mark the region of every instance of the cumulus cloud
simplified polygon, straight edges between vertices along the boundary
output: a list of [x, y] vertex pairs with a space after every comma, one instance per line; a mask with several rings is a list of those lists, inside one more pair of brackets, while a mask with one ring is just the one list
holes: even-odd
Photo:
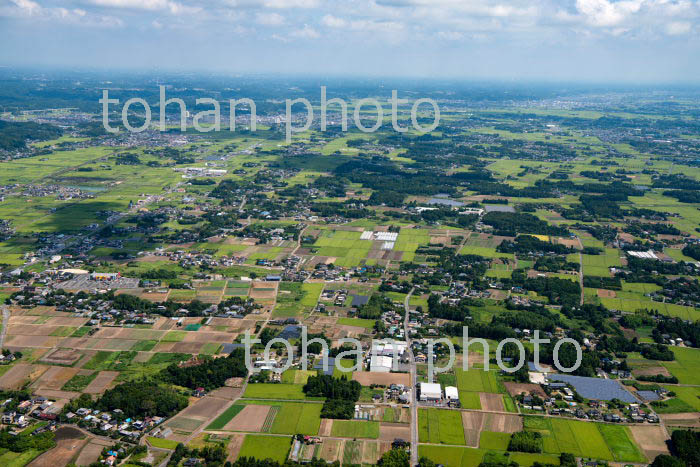
[[281, 9], [292, 8], [314, 8], [319, 6], [319, 0], [263, 0], [264, 7]]
[[48, 7], [44, 7], [39, 3], [32, 0], [11, 0], [7, 3], [0, 5], [0, 16], [15, 18], [32, 18], [32, 20], [43, 20], [52, 21], [74, 25], [80, 25], [94, 27], [104, 27], [108, 28], [117, 27], [121, 27], [125, 24], [118, 18], [111, 16], [91, 13], [81, 8]]
[[643, 4], [643, 0], [629, 0], [614, 2], [606, 0], [576, 0], [576, 7], [579, 12], [584, 15], [589, 23], [594, 26], [608, 27], [618, 25], [628, 18], [631, 14], [639, 12]]
[[271, 26], [276, 26], [281, 25], [285, 23], [285, 19], [282, 15], [275, 13], [258, 13], [256, 16], [256, 22], [259, 24]]
[[681, 21], [676, 21], [668, 24], [666, 28], [667, 34], [672, 35], [682, 35], [687, 34], [691, 31], [692, 27], [689, 22]]
[[347, 21], [342, 18], [336, 17], [332, 15], [328, 14], [321, 19], [321, 23], [326, 26], [334, 28], [342, 28], [347, 26]]
[[305, 23], [304, 26], [300, 29], [295, 30], [291, 32], [290, 36], [297, 38], [308, 39], [314, 39], [320, 37], [320, 34], [314, 29]]
[[195, 6], [189, 6], [169, 0], [88, 0], [94, 5], [111, 8], [122, 9], [151, 10], [151, 11], [162, 10], [166, 10], [173, 14], [192, 14], [201, 11], [203, 7]]

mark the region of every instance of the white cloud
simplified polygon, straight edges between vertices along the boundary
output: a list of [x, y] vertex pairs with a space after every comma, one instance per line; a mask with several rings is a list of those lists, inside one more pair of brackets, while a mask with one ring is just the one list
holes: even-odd
[[677, 22], [672, 22], [667, 25], [666, 30], [667, 35], [682, 35], [687, 34], [691, 31], [692, 27], [691, 23], [684, 21], [675, 21]]
[[460, 40], [464, 38], [464, 34], [460, 32], [456, 31], [441, 31], [436, 34], [438, 38], [450, 41], [456, 41]]
[[276, 26], [281, 25], [285, 23], [285, 19], [282, 15], [275, 13], [258, 13], [256, 16], [256, 20], [258, 24], [266, 25], [271, 26]]
[[37, 3], [31, 0], [10, 0], [19, 10], [19, 12], [28, 16], [33, 16], [41, 13], [42, 7]]
[[322, 18], [321, 23], [326, 26], [334, 28], [342, 28], [347, 26], [347, 21], [342, 18], [337, 17], [327, 14]]
[[123, 9], [152, 10], [150, 11], [166, 10], [175, 15], [182, 14], [195, 14], [203, 9], [197, 6], [188, 6], [169, 0], [88, 0], [94, 5], [112, 8]]
[[303, 28], [292, 31], [290, 34], [293, 37], [305, 39], [314, 39], [320, 37], [319, 33], [307, 24], [304, 24]]
[[615, 26], [623, 22], [632, 14], [639, 12], [645, 0], [629, 0], [614, 2], [606, 0], [576, 0], [576, 7], [579, 12], [583, 14], [589, 24], [598, 27], [606, 27]]
[[270, 8], [282, 9], [291, 8], [305, 8], [305, 9], [318, 7], [316, 6], [320, 5], [318, 0], [263, 0], [263, 6]]
[[94, 27], [102, 27], [111, 28], [124, 26], [123, 21], [116, 17], [97, 14], [93, 14], [81, 8], [70, 9], [62, 7], [44, 7], [32, 0], [10, 0], [10, 6], [0, 6], [0, 16], [19, 18], [32, 18], [32, 20], [38, 20], [53, 21], [61, 23]]

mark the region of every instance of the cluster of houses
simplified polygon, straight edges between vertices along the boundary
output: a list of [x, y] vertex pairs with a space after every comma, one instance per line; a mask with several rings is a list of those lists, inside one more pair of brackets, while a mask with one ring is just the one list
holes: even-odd
[[[61, 412], [62, 408], [41, 395], [31, 399], [27, 399], [20, 402], [11, 410], [5, 410], [0, 419], [3, 425], [14, 425], [21, 429], [27, 426], [31, 423], [30, 417], [41, 420], [51, 421], [55, 421]], [[13, 399], [7, 399], [0, 405], [4, 408], [13, 402]]]
[[123, 413], [120, 409], [116, 409], [111, 412], [106, 411], [102, 412], [87, 408], [80, 408], [74, 413], [69, 411], [65, 415], [65, 419], [70, 423], [79, 423], [84, 424], [89, 429], [98, 430], [101, 432], [116, 432], [122, 436], [133, 439], [139, 438], [142, 434], [159, 425], [165, 420], [163, 417], [154, 416], [141, 419], [124, 418]]

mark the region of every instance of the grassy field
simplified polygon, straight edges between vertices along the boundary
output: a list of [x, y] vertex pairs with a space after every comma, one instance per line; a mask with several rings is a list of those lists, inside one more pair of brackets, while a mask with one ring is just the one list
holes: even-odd
[[176, 441], [153, 437], [148, 437], [148, 441], [153, 447], [165, 449], [169, 449], [173, 450], [179, 443]]
[[275, 434], [287, 434], [291, 435], [299, 433], [307, 435], [317, 435], [320, 427], [320, 415], [322, 407], [322, 403], [283, 402], [251, 401], [243, 401], [247, 404], [253, 404], [270, 405], [277, 408], [278, 412], [273, 421], [269, 431]]
[[379, 423], [371, 421], [338, 420], [337, 420], [334, 420], [333, 422], [331, 435], [335, 437], [354, 438], [360, 438], [377, 439], [379, 436]]
[[507, 450], [510, 441], [511, 435], [508, 433], [501, 433], [485, 431], [482, 431], [480, 435], [479, 447], [483, 449], [503, 451]]
[[460, 411], [433, 409], [421, 409], [418, 414], [419, 441], [428, 443], [437, 444], [465, 445], [465, 440]]
[[485, 371], [472, 368], [467, 371], [457, 368], [455, 372], [457, 380], [457, 386], [460, 391], [480, 392], [493, 393], [498, 393], [502, 391], [496, 377], [496, 372], [492, 371]]
[[661, 362], [663, 366], [667, 368], [672, 374], [678, 378], [680, 384], [696, 385], [700, 385], [700, 372], [697, 371], [700, 366], [700, 350], [696, 349], [679, 347], [671, 347], [676, 359], [675, 361], [667, 362]]
[[362, 327], [366, 329], [373, 329], [377, 320], [366, 319], [352, 318], [339, 318], [337, 322], [338, 325], [342, 325]]
[[245, 438], [238, 457], [250, 457], [262, 460], [269, 459], [282, 464], [287, 459], [292, 442], [291, 437], [273, 436], [254, 435], [248, 434]]
[[23, 452], [17, 452], [9, 451], [2, 449], [4, 450], [0, 450], [0, 464], [4, 467], [23, 467], [30, 463], [35, 458], [41, 454], [41, 451], [34, 449], [30, 449]]
[[524, 421], [526, 429], [540, 432], [543, 436], [544, 452], [554, 454], [569, 452], [578, 457], [589, 457], [597, 459], [622, 462], [646, 462], [645, 458], [632, 439], [631, 435], [626, 427], [622, 426], [582, 422], [568, 419], [533, 417], [525, 417]]
[[303, 391], [303, 386], [300, 384], [287, 384], [283, 383], [279, 384], [274, 383], [266, 384], [249, 384], [246, 389], [244, 397], [258, 399], [279, 399], [300, 400], [304, 400], [306, 397]]
[[490, 462], [505, 465], [512, 461], [516, 462], [523, 467], [528, 467], [537, 462], [544, 464], [559, 465], [559, 456], [548, 454], [508, 453], [500, 451], [491, 451], [483, 449], [478, 449], [455, 447], [419, 445], [419, 456], [429, 458], [437, 464], [453, 467], [472, 467], [477, 466], [483, 462], [486, 463]]
[[209, 425], [207, 426], [206, 430], [220, 430], [241, 411], [242, 411], [245, 406], [241, 404], [234, 404], [228, 408], [218, 417]]
[[91, 374], [87, 375], [83, 375], [77, 374], [73, 376], [70, 380], [66, 382], [62, 388], [62, 390], [69, 391], [81, 391], [91, 383], [99, 373], [96, 371]]

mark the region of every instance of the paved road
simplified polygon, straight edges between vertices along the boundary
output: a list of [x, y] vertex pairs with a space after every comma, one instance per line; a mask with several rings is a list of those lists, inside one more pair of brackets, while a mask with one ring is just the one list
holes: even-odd
[[417, 402], [416, 394], [417, 374], [415, 359], [411, 347], [411, 341], [409, 333], [409, 301], [414, 289], [412, 288], [405, 298], [404, 305], [405, 313], [404, 326], [404, 330], [406, 341], [408, 345], [407, 350], [410, 361], [411, 389], [411, 462], [412, 467], [418, 465], [418, 437]]

